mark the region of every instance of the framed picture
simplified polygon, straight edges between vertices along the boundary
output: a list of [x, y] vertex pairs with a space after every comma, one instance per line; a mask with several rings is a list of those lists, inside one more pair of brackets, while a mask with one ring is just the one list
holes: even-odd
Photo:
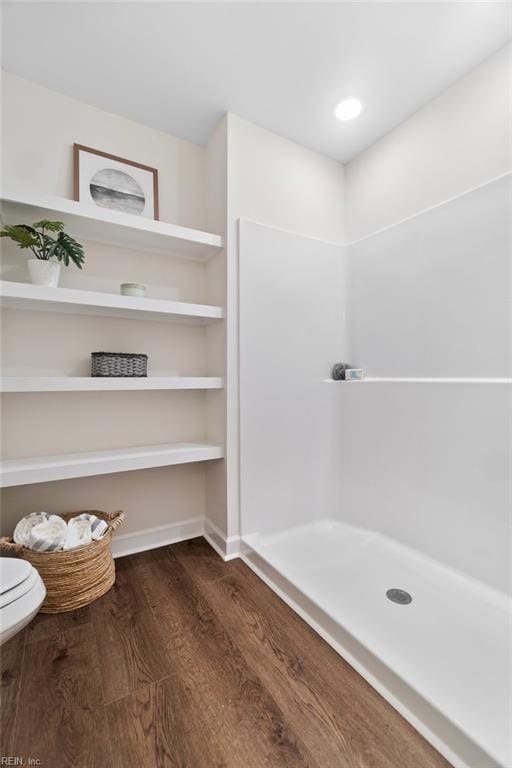
[[151, 219], [159, 219], [158, 192], [158, 171], [154, 168], [75, 143], [74, 148], [74, 198], [78, 201]]

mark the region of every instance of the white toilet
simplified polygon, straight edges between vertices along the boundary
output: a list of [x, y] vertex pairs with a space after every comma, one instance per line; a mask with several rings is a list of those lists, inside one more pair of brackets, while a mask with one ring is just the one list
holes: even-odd
[[0, 557], [0, 646], [22, 629], [32, 620], [37, 613], [46, 595], [46, 590], [43, 582], [38, 572], [30, 563], [21, 559], [5, 557]]

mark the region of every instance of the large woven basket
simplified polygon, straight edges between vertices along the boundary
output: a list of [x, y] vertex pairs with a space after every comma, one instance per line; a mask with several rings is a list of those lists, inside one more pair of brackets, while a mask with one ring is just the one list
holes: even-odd
[[[120, 511], [110, 513], [94, 510], [86, 510], [109, 523], [109, 529], [101, 539], [73, 549], [48, 553], [33, 551], [7, 537], [0, 538], [0, 553], [18, 556], [26, 560], [37, 569], [45, 585], [47, 593], [41, 609], [41, 613], [60, 613], [86, 606], [107, 592], [115, 583], [115, 567], [111, 549], [112, 532], [124, 521], [124, 512]], [[61, 514], [66, 521], [83, 513], [82, 511]]]

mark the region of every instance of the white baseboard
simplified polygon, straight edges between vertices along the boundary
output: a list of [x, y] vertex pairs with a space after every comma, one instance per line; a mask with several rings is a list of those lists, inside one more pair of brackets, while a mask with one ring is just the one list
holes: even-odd
[[202, 517], [188, 520], [125, 534], [115, 534], [112, 543], [112, 550], [114, 558], [124, 556], [156, 548], [203, 535], [204, 529], [204, 521]]
[[114, 558], [120, 557], [168, 545], [200, 536], [204, 536], [209, 543], [223, 560], [227, 561], [240, 556], [240, 536], [226, 537], [219, 528], [210, 521], [202, 518], [195, 518], [191, 520], [181, 521], [162, 526], [142, 530], [126, 534], [114, 535], [112, 543], [112, 550]]
[[211, 545], [225, 562], [240, 556], [240, 536], [232, 536], [228, 537], [214, 524], [209, 519], [204, 519], [204, 529], [203, 534], [207, 541]]

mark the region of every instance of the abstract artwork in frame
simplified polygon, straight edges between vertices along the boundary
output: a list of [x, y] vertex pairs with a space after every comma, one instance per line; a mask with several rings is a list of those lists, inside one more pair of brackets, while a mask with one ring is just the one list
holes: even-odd
[[74, 197], [77, 201], [150, 219], [159, 220], [158, 194], [158, 171], [154, 168], [75, 143], [74, 148]]

